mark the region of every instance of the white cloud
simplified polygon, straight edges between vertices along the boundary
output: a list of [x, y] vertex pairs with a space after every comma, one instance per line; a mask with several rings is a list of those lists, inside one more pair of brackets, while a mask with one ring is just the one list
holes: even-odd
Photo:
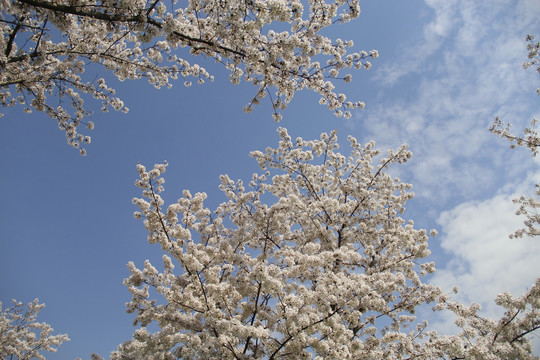
[[[540, 242], [538, 238], [509, 239], [508, 235], [523, 226], [523, 218], [515, 216], [516, 206], [511, 200], [522, 194], [532, 193], [534, 184], [540, 182], [540, 173], [529, 175], [526, 180], [512, 186], [508, 185], [492, 198], [482, 201], [471, 201], [463, 203], [440, 215], [439, 220], [442, 236], [441, 245], [450, 259], [443, 269], [438, 269], [431, 281], [449, 292], [455, 285], [461, 289], [455, 299], [468, 304], [476, 302], [482, 305], [484, 315], [493, 318], [502, 316], [502, 310], [494, 304], [494, 299], [497, 294], [508, 291], [517, 296], [525, 292], [540, 274]], [[454, 318], [451, 314], [445, 314], [435, 321], [434, 328], [448, 332], [452, 331]], [[534, 346], [540, 351], [540, 342]]]
[[[539, 274], [540, 268], [540, 241], [531, 238], [515, 239], [509, 239], [508, 235], [523, 226], [523, 219], [515, 215], [517, 206], [512, 203], [513, 199], [526, 192], [530, 193], [534, 188], [533, 175], [519, 185], [515, 191], [509, 192], [505, 189], [492, 198], [482, 201], [471, 201], [463, 203], [441, 214], [438, 221], [441, 226], [442, 236], [441, 245], [452, 257], [445, 269], [439, 270], [435, 276], [435, 282], [449, 289], [456, 285], [464, 289], [464, 295], [473, 299], [482, 299], [490, 303], [497, 293], [506, 290], [513, 292], [522, 292], [526, 286], [530, 285]], [[536, 177], [536, 181], [540, 181], [540, 172]]]
[[382, 66], [378, 71], [377, 80], [386, 85], [393, 85], [403, 76], [409, 73], [420, 71], [424, 65], [424, 61], [438, 50], [442, 43], [442, 39], [448, 35], [451, 30], [456, 24], [452, 20], [456, 18], [455, 13], [458, 8], [456, 0], [430, 0], [425, 2], [435, 11], [434, 19], [425, 26], [423, 33], [424, 37], [420, 42], [413, 45], [409, 44], [400, 53], [402, 60], [398, 62], [394, 62]]
[[425, 4], [433, 13], [430, 21], [424, 25], [423, 38], [410, 40], [398, 51], [400, 59], [384, 64], [377, 69], [377, 80], [381, 83], [387, 85], [394, 85], [405, 75], [424, 72], [428, 65], [432, 65], [432, 56], [444, 51], [445, 57], [473, 59], [479, 65], [494, 60], [503, 64], [507, 62], [508, 57], [499, 57], [495, 50], [501, 43], [505, 43], [508, 39], [517, 36], [521, 42], [527, 33], [533, 33], [538, 30], [537, 20], [540, 15], [540, 7], [537, 1], [531, 0], [523, 0], [510, 3], [505, 0], [492, 0], [487, 2], [462, 0], [425, 0]]
[[[538, 79], [533, 71], [524, 71], [521, 66], [527, 55], [524, 38], [525, 34], [538, 28], [536, 20], [540, 17], [540, 6], [524, 0], [510, 3], [504, 0], [485, 2], [431, 0], [426, 2], [433, 11], [433, 18], [424, 24], [424, 37], [419, 42], [406, 44], [405, 50], [396, 52], [400, 58], [387, 58], [388, 65], [375, 76], [380, 82], [395, 84], [375, 106], [373, 101], [357, 120], [362, 122], [363, 140], [375, 139], [381, 147], [395, 147], [404, 142], [409, 144], [414, 154], [412, 162], [408, 166], [409, 175], [404, 179], [414, 184], [417, 195], [431, 200], [439, 209], [449, 202], [461, 201], [491, 193], [504, 182], [513, 180], [512, 174], [522, 174], [532, 166], [526, 155], [509, 151], [505, 142], [487, 131], [496, 114], [506, 121], [514, 123], [517, 132], [525, 127], [537, 110], [538, 98], [535, 93]], [[407, 74], [414, 74], [414, 81], [400, 77]]]

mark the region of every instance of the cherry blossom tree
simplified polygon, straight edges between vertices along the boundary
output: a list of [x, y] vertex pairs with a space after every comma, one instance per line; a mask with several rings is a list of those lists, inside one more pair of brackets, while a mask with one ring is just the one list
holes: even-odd
[[66, 334], [52, 335], [53, 330], [51, 326], [43, 322], [38, 322], [37, 317], [39, 312], [45, 305], [39, 303], [38, 298], [23, 308], [23, 303], [13, 300], [14, 305], [10, 308], [2, 310], [0, 302], [0, 359], [35, 359], [44, 360], [45, 358], [41, 351], [56, 352], [58, 346], [69, 339]]
[[[185, 192], [177, 202], [165, 207], [162, 196], [166, 163], [156, 165], [150, 171], [138, 164], [139, 179], [135, 183], [143, 189], [143, 197], [132, 200], [139, 209], [134, 217], [144, 219], [150, 244], [158, 244], [164, 252], [161, 271], [147, 260], [141, 270], [129, 262], [130, 277], [124, 282], [133, 296], [126, 309], [136, 315], [134, 324], [139, 326], [131, 340], [119, 346], [110, 359], [502, 359], [532, 359], [528, 336], [540, 326], [540, 281], [519, 299], [503, 293], [496, 302], [507, 310], [499, 321], [479, 317], [479, 305], [466, 306], [454, 302], [438, 287], [423, 281], [426, 275], [435, 271], [434, 263], [425, 260], [428, 255], [428, 233], [402, 218], [406, 201], [412, 198], [411, 186], [388, 174], [389, 165], [408, 161], [411, 154], [404, 146], [383, 156], [371, 142], [363, 146], [349, 136], [350, 154], [339, 154], [336, 132], [321, 135], [319, 140], [292, 139], [281, 127], [279, 147], [250, 153], [263, 170], [246, 185], [223, 174], [220, 187], [228, 200], [212, 211], [205, 207], [206, 194]], [[449, 309], [458, 315], [457, 324], [463, 331], [455, 335], [440, 335], [428, 328], [427, 322], [415, 318], [416, 309], [430, 303], [434, 311]]]
[[193, 0], [182, 2], [175, 0], [0, 0], [0, 103], [4, 106], [22, 105], [25, 112], [42, 111], [57, 121], [61, 130], [65, 131], [69, 143], [77, 148], [90, 141], [90, 137], [77, 133], [81, 123], [91, 129], [95, 125], [87, 119], [91, 112], [83, 102], [90, 96], [101, 102], [103, 111], [111, 109], [127, 112], [128, 108], [102, 78], [83, 79], [82, 73], [93, 63], [111, 72], [120, 80], [145, 78], [157, 88], [171, 86], [171, 80], [181, 78], [188, 87], [194, 81], [201, 83], [214, 78], [198, 63], [192, 63], [200, 56], [212, 59], [224, 65], [229, 72], [231, 82], [236, 84], [243, 80], [255, 86], [254, 96], [246, 101], [245, 111], [249, 112], [268, 94], [277, 121], [281, 118], [279, 111], [284, 109], [297, 91], [307, 88], [321, 95], [320, 103], [324, 104], [338, 116], [351, 117], [350, 109], [364, 107], [363, 102], [347, 100], [346, 95], [335, 92], [334, 79], [350, 82], [351, 74], [342, 74], [343, 69], [371, 67], [369, 60], [378, 56], [377, 50], [350, 52], [353, 42], [321, 36], [321, 31], [334, 24], [348, 22], [360, 14], [358, 0], [308, 1], [290, 0]]

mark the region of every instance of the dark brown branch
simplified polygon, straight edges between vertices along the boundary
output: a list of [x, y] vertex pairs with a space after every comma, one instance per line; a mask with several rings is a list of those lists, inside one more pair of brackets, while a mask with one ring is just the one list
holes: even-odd
[[527, 331], [517, 336], [509, 342], [511, 342], [512, 343], [518, 340], [522, 337], [528, 334], [529, 333], [533, 332], [539, 329], [540, 329], [540, 324], [533, 327]]
[[496, 342], [497, 338], [504, 328], [510, 324], [518, 315], [522, 311], [518, 310], [517, 310], [515, 314], [507, 321], [503, 324], [501, 328], [495, 335], [493, 339], [492, 344], [493, 344]]
[[38, 39], [36, 43], [36, 45], [34, 49], [33, 54], [37, 55], [38, 53], [38, 48], [44, 32], [45, 31], [45, 27], [47, 23], [48, 19], [46, 18], [41, 29], [41, 31]]
[[[143, 23], [155, 26], [160, 29], [163, 29], [163, 24], [156, 20], [151, 18], [147, 15], [140, 13], [137, 15], [107, 14], [102, 12], [91, 10], [82, 10], [78, 7], [74, 6], [66, 5], [51, 4], [50, 2], [39, 0], [15, 0], [28, 5], [46, 9], [57, 12], [65, 13], [85, 17], [111, 22], [126, 22]], [[191, 43], [199, 43], [207, 45], [211, 48], [215, 48], [225, 52], [231, 53], [245, 58], [245, 53], [237, 50], [232, 49], [204, 39], [196, 38], [174, 31], [173, 34], [188, 42], [191, 47]]]
[[[330, 318], [341, 310], [341, 308], [337, 308], [326, 316], [316, 321], [311, 324], [305, 326], [298, 331], [298, 333], [301, 333], [309, 328], [318, 324]], [[272, 354], [269, 358], [269, 360], [271, 360], [275, 358], [276, 357], [278, 352], [285, 346], [287, 342], [288, 342], [295, 337], [293, 336], [295, 335], [289, 334], [289, 336], [284, 342], [280, 343], [278, 342], [280, 345]]]
[[0, 23], [4, 23], [14, 25], [20, 24], [21, 27], [36, 30], [50, 30], [48, 29], [39, 27], [26, 24], [22, 24], [17, 22], [0, 19]]
[[147, 9], [146, 14], [148, 17], [157, 4], [162, 0], [155, 0], [153, 4], [152, 2], [152, 5]]
[[65, 13], [70, 14], [102, 20], [113, 22], [139, 22], [142, 20], [144, 23], [144, 15], [130, 16], [119, 14], [106, 14], [98, 11], [88, 10], [82, 10], [78, 7], [69, 5], [55, 4], [47, 1], [37, 0], [15, 0], [24, 4], [40, 8], [51, 10], [57, 12]]
[[23, 16], [17, 21], [16, 25], [10, 35], [6, 47], [5, 54], [8, 58], [10, 54], [12, 49], [13, 43], [15, 39], [17, 33], [21, 28], [22, 27], [21, 22], [25, 20], [25, 16]]
[[[263, 284], [259, 282], [257, 290], [257, 294], [255, 300], [255, 306], [251, 320], [250, 325], [251, 326], [253, 326], [258, 310], [258, 303], [261, 291], [262, 285]], [[250, 336], [246, 339], [246, 343], [242, 354], [246, 354], [247, 351], [251, 340], [251, 336]]]

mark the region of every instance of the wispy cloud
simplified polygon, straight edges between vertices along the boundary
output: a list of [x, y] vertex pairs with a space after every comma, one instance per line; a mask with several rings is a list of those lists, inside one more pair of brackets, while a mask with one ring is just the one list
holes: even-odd
[[492, 58], [502, 64], [506, 63], [508, 59], [508, 53], [503, 57], [498, 57], [496, 49], [501, 45], [506, 46], [505, 41], [517, 34], [520, 40], [529, 32], [533, 32], [538, 29], [537, 20], [540, 13], [540, 6], [538, 2], [533, 0], [523, 0], [510, 2], [503, 0], [495, 0], [487, 2], [473, 2], [465, 0], [425, 0], [426, 5], [432, 13], [430, 19], [423, 27], [423, 37], [419, 39], [413, 39], [406, 43], [399, 51], [400, 61], [392, 61], [379, 67], [377, 71], [377, 79], [380, 83], [388, 85], [395, 85], [403, 76], [416, 73], [423, 73], [427, 67], [433, 65], [433, 56], [438, 57], [442, 51], [447, 55], [474, 61], [478, 64], [486, 64], [486, 59]]
[[404, 60], [399, 62], [388, 64], [381, 66], [378, 72], [377, 80], [386, 85], [393, 85], [403, 76], [412, 72], [418, 72], [423, 68], [424, 62], [418, 59], [427, 59], [437, 51], [443, 42], [443, 38], [447, 37], [450, 32], [455, 25], [455, 14], [458, 9], [458, 0], [430, 0], [425, 3], [434, 10], [435, 14], [432, 20], [424, 27], [423, 38], [417, 43], [413, 44], [409, 44], [403, 49], [400, 52]]
[[[392, 87], [390, 94], [373, 103], [355, 120], [361, 122], [364, 138], [374, 139], [384, 147], [395, 147], [404, 142], [409, 143], [414, 154], [407, 179], [414, 184], [417, 195], [433, 199], [439, 207], [448, 201], [462, 201], [494, 192], [502, 183], [513, 179], [511, 174], [522, 174], [531, 164], [524, 155], [511, 153], [504, 142], [488, 132], [488, 128], [495, 115], [502, 116], [520, 129], [530, 120], [537, 109], [538, 98], [535, 93], [537, 79], [533, 71], [524, 71], [521, 66], [527, 55], [524, 38], [525, 34], [539, 28], [535, 21], [540, 17], [540, 7], [531, 1], [497, 1], [483, 2], [426, 0], [434, 16], [424, 26], [424, 37], [420, 42], [407, 44], [398, 57], [411, 59], [402, 62], [394, 58], [387, 58], [389, 65], [383, 67], [375, 78]], [[411, 56], [402, 56], [403, 51]], [[413, 81], [406, 75], [414, 76]]]

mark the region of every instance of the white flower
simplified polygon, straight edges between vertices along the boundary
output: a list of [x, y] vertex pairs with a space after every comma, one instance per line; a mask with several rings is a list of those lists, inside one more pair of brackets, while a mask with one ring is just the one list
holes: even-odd
[[37, 298], [23, 309], [23, 303], [13, 300], [13, 307], [2, 310], [2, 304], [0, 301], [0, 359], [34, 359], [45, 360], [42, 351], [56, 352], [59, 345], [66, 341], [70, 340], [66, 334], [55, 335], [51, 335], [53, 329], [49, 324], [37, 321], [38, 314], [45, 305], [39, 303]]

